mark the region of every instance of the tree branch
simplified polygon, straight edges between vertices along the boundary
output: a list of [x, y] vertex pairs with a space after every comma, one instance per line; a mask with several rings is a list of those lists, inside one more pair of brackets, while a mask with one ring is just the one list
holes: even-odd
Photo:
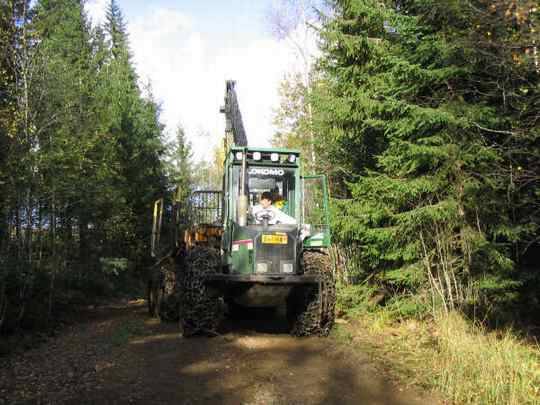
[[488, 132], [502, 134], [512, 135], [516, 135], [516, 133], [511, 131], [501, 130], [497, 130], [484, 127], [475, 122], [472, 122], [475, 126], [481, 130]]

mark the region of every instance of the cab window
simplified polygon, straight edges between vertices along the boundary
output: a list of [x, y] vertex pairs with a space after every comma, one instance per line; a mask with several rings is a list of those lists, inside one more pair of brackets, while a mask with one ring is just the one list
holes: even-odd
[[[246, 191], [248, 195], [249, 203], [250, 207], [257, 205], [263, 192], [271, 192], [273, 199], [273, 205], [281, 210], [286, 214], [295, 218], [295, 170], [289, 168], [254, 166], [248, 166], [246, 176]], [[241, 167], [235, 166], [233, 172], [233, 184], [236, 194], [239, 195], [240, 191], [240, 175]]]

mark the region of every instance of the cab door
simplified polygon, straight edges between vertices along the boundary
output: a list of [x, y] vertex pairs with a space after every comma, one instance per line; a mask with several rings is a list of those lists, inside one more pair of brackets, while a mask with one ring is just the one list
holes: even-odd
[[329, 214], [328, 193], [327, 178], [323, 175], [302, 176], [302, 228], [303, 246], [306, 248], [312, 248], [329, 247], [331, 243], [331, 236], [329, 222]]

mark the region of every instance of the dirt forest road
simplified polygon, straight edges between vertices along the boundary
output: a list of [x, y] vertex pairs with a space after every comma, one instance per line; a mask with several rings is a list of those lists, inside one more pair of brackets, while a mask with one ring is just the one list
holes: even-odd
[[83, 320], [67, 328], [56, 337], [34, 349], [0, 359], [0, 404], [234, 404], [394, 404], [398, 405], [435, 403], [434, 399], [393, 382], [366, 355], [330, 338], [294, 338], [287, 335], [280, 319], [258, 315], [258, 320], [227, 321], [220, 336], [209, 338], [181, 338], [175, 324], [162, 324], [146, 315], [143, 302], [98, 309], [84, 315]]

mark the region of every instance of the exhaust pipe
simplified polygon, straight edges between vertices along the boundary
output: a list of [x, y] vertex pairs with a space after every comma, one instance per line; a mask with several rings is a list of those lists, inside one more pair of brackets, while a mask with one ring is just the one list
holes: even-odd
[[241, 183], [241, 187], [240, 194], [238, 199], [237, 208], [237, 217], [239, 226], [247, 226], [247, 217], [249, 204], [248, 203], [248, 197], [246, 194], [246, 182], [247, 160], [247, 151], [245, 148], [242, 153], [242, 158]]

